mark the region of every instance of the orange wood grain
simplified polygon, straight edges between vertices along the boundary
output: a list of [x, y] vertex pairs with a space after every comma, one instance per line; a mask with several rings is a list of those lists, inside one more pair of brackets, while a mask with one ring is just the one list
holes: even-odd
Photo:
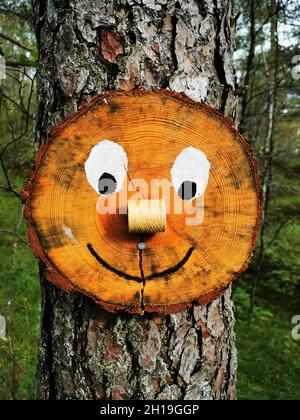
[[[29, 228], [29, 239], [37, 257], [43, 261], [49, 273], [49, 280], [69, 291], [76, 290], [90, 296], [109, 311], [122, 310], [138, 313], [149, 311], [175, 312], [185, 308], [193, 302], [206, 303], [217, 297], [247, 267], [254, 249], [260, 219], [261, 207], [257, 167], [247, 141], [235, 131], [232, 123], [210, 108], [196, 103], [185, 96], [168, 91], [147, 91], [140, 90], [129, 93], [121, 92], [106, 93], [92, 101], [90, 105], [54, 129], [47, 144], [43, 146], [37, 157], [35, 170], [23, 192]], [[186, 215], [174, 214], [173, 204], [167, 217], [167, 232], [144, 236], [146, 250], [141, 252], [136, 248], [141, 235], [128, 233], [127, 215], [99, 215], [96, 208], [99, 197], [87, 182], [84, 165], [92, 147], [103, 139], [110, 139], [119, 143], [128, 154], [130, 179], [142, 178], [149, 183], [154, 179], [165, 178], [170, 181], [170, 172], [176, 156], [186, 147], [192, 146], [205, 152], [212, 166], [209, 183], [204, 195], [204, 220], [200, 226], [189, 226], [185, 224]], [[98, 262], [86, 245], [91, 244], [93, 248], [109, 266], [114, 268], [114, 272]], [[187, 262], [176, 272], [168, 272], [182, 261], [192, 248], [192, 253]], [[120, 277], [119, 272], [126, 273], [128, 278]], [[176, 192], [171, 189], [171, 194], [179, 199]], [[145, 199], [161, 198], [148, 195]], [[131, 190], [129, 197], [137, 193]], [[121, 192], [116, 194], [117, 203]]]

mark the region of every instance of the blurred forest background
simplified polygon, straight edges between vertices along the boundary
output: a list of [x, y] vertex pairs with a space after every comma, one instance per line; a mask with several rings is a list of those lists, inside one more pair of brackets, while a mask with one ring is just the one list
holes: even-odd
[[[238, 281], [234, 288], [237, 322], [236, 330], [239, 359], [238, 398], [246, 400], [258, 399], [300, 399], [300, 342], [292, 338], [293, 317], [300, 314], [300, 226], [299, 222], [300, 206], [300, 45], [300, 0], [238, 0], [236, 5], [237, 25], [237, 49], [235, 57], [237, 74], [237, 94], [240, 98], [239, 121], [240, 130], [251, 142], [260, 164], [262, 189], [265, 201], [262, 227], [258, 241], [257, 251], [250, 268]], [[34, 399], [35, 374], [39, 333], [40, 293], [38, 278], [38, 265], [27, 243], [20, 196], [20, 192], [30, 170], [36, 150], [33, 133], [35, 105], [35, 78], [37, 51], [33, 29], [30, 0], [1, 0], [0, 11], [0, 187], [0, 315], [5, 317], [7, 324], [6, 338], [0, 338], [0, 399]], [[7, 60], [5, 69], [3, 57]]]

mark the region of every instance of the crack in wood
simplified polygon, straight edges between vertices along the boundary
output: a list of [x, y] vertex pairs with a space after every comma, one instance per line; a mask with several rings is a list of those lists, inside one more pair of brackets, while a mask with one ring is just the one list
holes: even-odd
[[[144, 275], [143, 266], [143, 250], [141, 249], [139, 249], [139, 265], [141, 277], [143, 284], [141, 291], [141, 298], [140, 305], [142, 312], [142, 316], [144, 313], [145, 303], [144, 301], [145, 295], [146, 279]], [[144, 240], [144, 238], [143, 233], [140, 238], [140, 239], [141, 244]]]

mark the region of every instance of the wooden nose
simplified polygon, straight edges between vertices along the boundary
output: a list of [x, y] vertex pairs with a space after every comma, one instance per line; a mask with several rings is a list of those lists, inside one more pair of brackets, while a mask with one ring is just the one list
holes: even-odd
[[128, 200], [128, 231], [131, 233], [149, 233], [166, 232], [166, 205], [165, 200], [148, 200], [141, 199], [137, 200]]

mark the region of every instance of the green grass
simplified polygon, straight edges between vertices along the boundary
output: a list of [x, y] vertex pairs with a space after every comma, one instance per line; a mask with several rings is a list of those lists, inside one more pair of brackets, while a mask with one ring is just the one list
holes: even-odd
[[[34, 399], [35, 374], [37, 358], [37, 350], [40, 310], [40, 293], [37, 272], [37, 263], [29, 247], [20, 242], [15, 236], [0, 232], [0, 312], [7, 319], [7, 340], [0, 340], [0, 399]], [[22, 217], [22, 208], [20, 202], [11, 194], [0, 192], [0, 209], [1, 229], [13, 230], [17, 225], [19, 235], [25, 238], [25, 223]]]
[[237, 323], [236, 328], [239, 366], [238, 373], [238, 397], [242, 400], [300, 400], [300, 341], [295, 341], [292, 337], [292, 319], [295, 315], [300, 314], [299, 301], [284, 298], [280, 296], [275, 297], [269, 292], [268, 299], [259, 297], [252, 316], [249, 316], [250, 298], [247, 292], [241, 288], [237, 288], [234, 298], [236, 306]]

